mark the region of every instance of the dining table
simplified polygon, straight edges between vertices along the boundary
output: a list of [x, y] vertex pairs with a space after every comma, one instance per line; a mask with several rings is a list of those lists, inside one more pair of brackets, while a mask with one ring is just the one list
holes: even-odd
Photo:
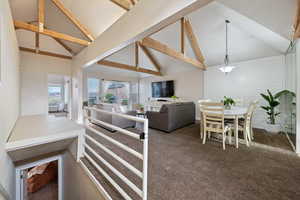
[[[238, 148], [239, 139], [238, 138], [239, 124], [239, 120], [244, 117], [248, 110], [248, 108], [247, 107], [233, 106], [229, 109], [225, 109], [224, 112], [224, 118], [227, 119], [233, 119], [234, 121], [234, 129], [235, 135], [236, 147]], [[248, 136], [247, 136], [245, 131], [243, 131], [244, 133], [244, 137], [246, 145], [249, 146]]]

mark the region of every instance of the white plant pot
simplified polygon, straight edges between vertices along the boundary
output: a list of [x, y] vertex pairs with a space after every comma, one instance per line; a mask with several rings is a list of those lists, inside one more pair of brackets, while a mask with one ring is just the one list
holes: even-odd
[[281, 127], [280, 124], [266, 124], [266, 131], [268, 131], [268, 132], [273, 134], [277, 134], [281, 131]]

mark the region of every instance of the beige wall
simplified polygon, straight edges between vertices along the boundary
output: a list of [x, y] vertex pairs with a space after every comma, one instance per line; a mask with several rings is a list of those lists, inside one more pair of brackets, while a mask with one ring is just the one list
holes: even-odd
[[10, 11], [8, 0], [0, 0], [0, 18], [2, 27], [0, 29], [2, 53], [1, 62], [1, 70], [0, 93], [0, 167], [0, 183], [9, 195], [13, 198], [14, 196], [14, 168], [12, 163], [10, 159], [6, 153], [4, 149], [5, 144], [8, 137], [19, 115], [19, 54], [18, 45], [13, 24], [12, 23], [12, 17]]
[[62, 75], [71, 76], [71, 61], [69, 60], [40, 55], [23, 52], [21, 54], [21, 115], [26, 115], [47, 114], [48, 110], [48, 74], [57, 74]]
[[[175, 95], [185, 100], [189, 101], [193, 101], [197, 106], [197, 101], [202, 98], [203, 98], [203, 71], [201, 70], [196, 70], [198, 69], [194, 70], [183, 72], [171, 74], [163, 77], [151, 77], [145, 78], [140, 81], [140, 101], [143, 105], [148, 99], [148, 98], [152, 96], [151, 82], [153, 82], [165, 80], [174, 80], [175, 82]], [[198, 118], [198, 109], [196, 109], [197, 116]]]

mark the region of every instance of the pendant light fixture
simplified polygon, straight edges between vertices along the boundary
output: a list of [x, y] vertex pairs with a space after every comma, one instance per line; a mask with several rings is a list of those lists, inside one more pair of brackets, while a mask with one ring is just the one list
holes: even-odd
[[225, 57], [224, 62], [225, 65], [219, 68], [220, 70], [221, 71], [226, 74], [230, 73], [235, 67], [231, 65], [230, 64], [228, 49], [228, 26], [230, 22], [229, 20], [225, 20], [226, 28], [226, 53]]

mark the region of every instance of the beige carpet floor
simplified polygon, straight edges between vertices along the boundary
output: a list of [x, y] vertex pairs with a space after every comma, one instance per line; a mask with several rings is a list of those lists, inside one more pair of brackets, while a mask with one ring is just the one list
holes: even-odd
[[[227, 145], [225, 151], [223, 151], [220, 143], [211, 141], [204, 145], [200, 142], [199, 135], [199, 125], [195, 124], [175, 131], [169, 134], [155, 130], [149, 130], [149, 162], [148, 199], [151, 200], [296, 200], [300, 199], [300, 158], [295, 155], [289, 155], [271, 151], [256, 147], [247, 147], [241, 144], [239, 149]], [[88, 134], [100, 141], [107, 147], [111, 149], [139, 169], [141, 169], [141, 162], [137, 159], [96, 135], [88, 131]], [[94, 147], [98, 153], [111, 163], [114, 167], [118, 169], [132, 181], [141, 187], [141, 182], [138, 177], [98, 148]], [[106, 131], [101, 128], [97, 128], [103, 132], [141, 152], [142, 148], [141, 143], [127, 137], [117, 132], [113, 133]], [[84, 160], [100, 181], [113, 197], [113, 199], [123, 199], [97, 171], [91, 166], [87, 160]], [[120, 185], [123, 188], [135, 199], [140, 199], [133, 191], [102, 164], [98, 162]], [[92, 146], [91, 142], [87, 142]]]

